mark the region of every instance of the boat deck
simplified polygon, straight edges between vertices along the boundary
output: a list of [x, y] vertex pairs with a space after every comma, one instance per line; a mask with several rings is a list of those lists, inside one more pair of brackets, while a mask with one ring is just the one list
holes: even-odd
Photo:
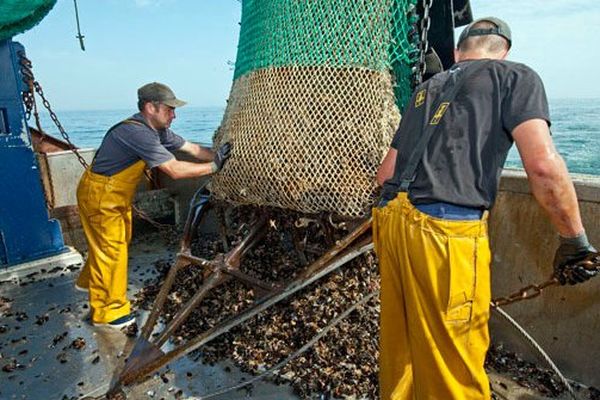
[[[0, 295], [3, 299], [0, 308], [0, 372], [0, 399], [74, 399], [90, 396], [94, 397], [106, 393], [114, 373], [120, 369], [135, 340], [109, 328], [96, 328], [89, 321], [86, 294], [74, 290], [74, 280], [77, 276], [77, 271], [49, 271], [25, 278], [18, 282], [5, 282], [0, 285]], [[191, 357], [184, 357], [171, 363], [158, 374], [142, 384], [125, 390], [129, 399], [189, 399], [213, 392], [221, 388], [237, 384], [252, 376], [240, 372], [231, 362], [219, 363], [213, 366], [194, 361]], [[154, 274], [153, 261], [172, 257], [174, 253], [152, 243], [136, 242], [131, 247], [130, 258], [129, 291], [131, 296], [141, 288], [145, 279]], [[254, 398], [259, 399], [296, 399], [289, 387], [263, 381], [243, 390], [214, 397], [220, 399]], [[147, 317], [148, 311], [139, 311], [138, 320], [139, 326]]]
[[[78, 267], [68, 271], [46, 271], [0, 284], [0, 382], [0, 399], [76, 399], [100, 396], [106, 392], [115, 373], [122, 365], [134, 342], [133, 338], [106, 328], [94, 328], [89, 321], [86, 294], [75, 290], [73, 284], [78, 272]], [[235, 385], [253, 377], [243, 373], [230, 361], [208, 365], [187, 356], [173, 362], [142, 384], [126, 389], [127, 399], [191, 399], [200, 398], [219, 389]], [[160, 259], [173, 259], [175, 250], [148, 240], [137, 240], [131, 245], [129, 283], [130, 297], [142, 288], [145, 280], [157, 274], [153, 264]], [[213, 397], [217, 399], [297, 399], [290, 386], [273, 384], [263, 380], [244, 389]], [[519, 386], [508, 377], [492, 372], [490, 376], [496, 399], [546, 399], [540, 393]], [[148, 311], [139, 311], [138, 320], [139, 326], [148, 315]], [[570, 398], [565, 394], [559, 398]]]

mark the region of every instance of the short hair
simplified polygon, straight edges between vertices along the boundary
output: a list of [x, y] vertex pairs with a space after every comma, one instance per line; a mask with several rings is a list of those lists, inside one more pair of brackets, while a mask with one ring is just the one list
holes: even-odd
[[149, 102], [148, 100], [138, 100], [137, 106], [139, 111], [143, 111], [144, 107], [145, 104]]
[[[482, 50], [489, 53], [497, 53], [508, 50], [510, 48], [509, 43], [505, 38], [499, 35], [489, 34], [490, 35], [474, 36], [470, 36], [465, 39], [459, 44], [458, 49], [459, 51], [464, 52], [474, 50]], [[481, 21], [473, 25], [472, 29], [484, 29], [497, 28], [497, 25], [489, 21]]]
[[155, 101], [149, 100], [138, 100], [137, 106], [139, 111], [143, 111], [145, 104], [150, 103], [155, 104], [153, 105], [158, 106], [159, 103]]

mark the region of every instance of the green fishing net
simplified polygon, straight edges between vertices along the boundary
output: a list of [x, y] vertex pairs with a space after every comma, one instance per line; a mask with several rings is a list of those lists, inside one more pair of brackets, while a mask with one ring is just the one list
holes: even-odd
[[42, 20], [55, 4], [57, 0], [2, 0], [0, 3], [0, 40], [4, 40], [21, 33], [35, 26]]
[[216, 197], [233, 203], [280, 207], [307, 213], [329, 212], [350, 217], [360, 217], [367, 213], [376, 196], [375, 172], [389, 146], [399, 122], [399, 110], [411, 95], [412, 68], [418, 58], [416, 0], [244, 0], [242, 7], [242, 17], [234, 80], [223, 121], [215, 136], [216, 143], [231, 141], [234, 147], [231, 159], [213, 180], [212, 191]]

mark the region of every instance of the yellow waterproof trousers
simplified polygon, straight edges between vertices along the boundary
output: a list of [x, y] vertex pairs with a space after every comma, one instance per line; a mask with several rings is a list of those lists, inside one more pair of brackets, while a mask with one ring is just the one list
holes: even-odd
[[98, 323], [107, 323], [130, 313], [130, 304], [127, 298], [128, 245], [131, 239], [132, 227], [131, 207], [137, 186], [145, 168], [144, 161], [139, 161], [124, 170], [110, 177], [93, 173], [90, 169], [85, 171], [78, 186], [77, 195], [80, 218], [88, 245], [88, 257], [77, 281], [78, 286], [89, 289], [89, 297], [92, 321]]
[[443, 220], [422, 213], [409, 202], [405, 193], [401, 193], [384, 207], [373, 209], [373, 236], [381, 274], [380, 389], [381, 399], [414, 400], [487, 399], [491, 397], [488, 379], [483, 366], [489, 344], [488, 321], [491, 296], [489, 266], [491, 257], [487, 232], [487, 212], [482, 220], [470, 221]]

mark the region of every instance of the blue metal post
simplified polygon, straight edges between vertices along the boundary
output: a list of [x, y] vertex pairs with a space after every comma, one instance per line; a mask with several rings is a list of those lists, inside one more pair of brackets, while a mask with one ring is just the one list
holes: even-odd
[[29, 90], [28, 86], [24, 83], [18, 54], [24, 54], [24, 48], [21, 44], [3, 39], [0, 43], [0, 268], [22, 263], [62, 253], [68, 251], [64, 244], [59, 222], [49, 218], [37, 160], [33, 151], [22, 99], [22, 92]]

